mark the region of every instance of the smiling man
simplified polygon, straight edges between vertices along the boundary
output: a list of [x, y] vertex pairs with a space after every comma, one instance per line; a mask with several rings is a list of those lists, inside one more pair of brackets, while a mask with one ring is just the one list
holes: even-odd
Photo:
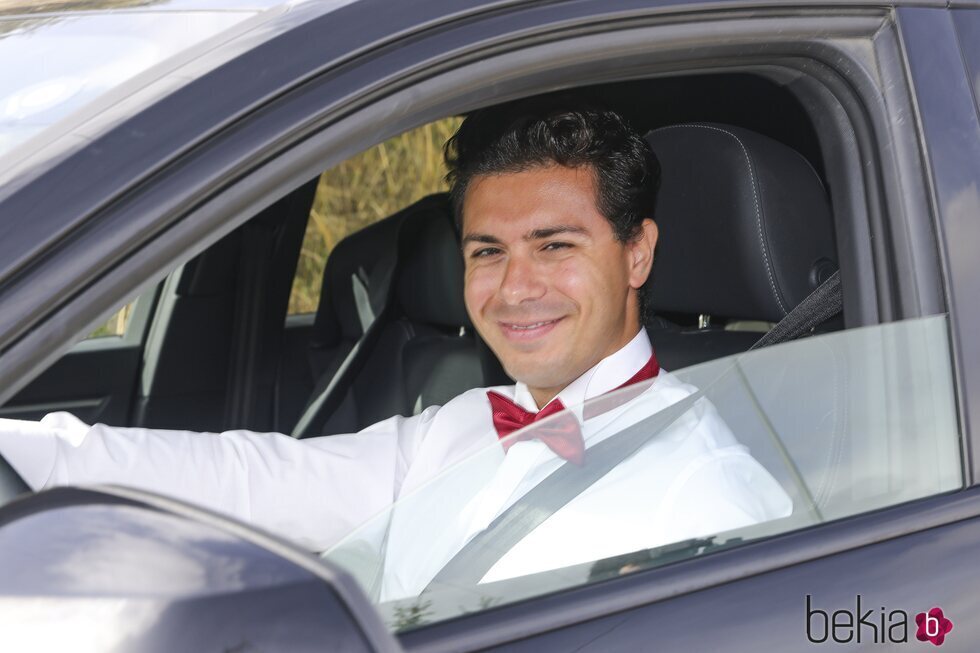
[[[373, 515], [452, 468], [471, 488], [438, 496], [440, 509], [404, 513], [391, 521], [386, 553], [394, 570], [385, 587], [390, 597], [416, 594], [466, 542], [555, 469], [583, 461], [591, 445], [696, 391], [659, 369], [648, 335], [641, 325], [642, 289], [651, 270], [658, 233], [652, 217], [660, 170], [648, 144], [615, 113], [586, 106], [560, 107], [523, 102], [471, 114], [447, 146], [453, 205], [460, 228], [465, 269], [465, 303], [472, 322], [517, 384], [472, 390], [412, 417], [395, 416], [355, 434], [296, 440], [285, 435], [232, 431], [216, 434], [85, 425], [65, 413], [50, 414], [38, 423], [0, 420], [0, 451], [35, 490], [56, 485], [107, 482], [136, 486], [200, 503], [287, 536], [314, 550], [324, 550]], [[777, 483], [738, 443], [707, 401], [700, 401], [665, 431], [532, 532], [486, 576], [501, 578], [583, 562], [789, 515], [793, 505]], [[611, 391], [632, 386], [641, 389], [627, 402], [600, 403]], [[531, 428], [500, 443], [500, 439], [532, 423], [562, 428]], [[463, 463], [477, 455], [480, 473]]]
[[596, 208], [597, 175], [586, 165], [543, 164], [526, 170], [483, 175], [470, 182], [463, 201], [463, 251], [466, 262], [465, 291], [467, 309], [479, 333], [502, 361], [509, 375], [524, 382], [540, 408], [583, 372], [629, 343], [640, 331], [640, 312], [638, 295], [650, 271], [657, 234], [655, 223], [647, 217], [621, 229], [627, 232], [623, 237], [614, 232], [614, 223]]

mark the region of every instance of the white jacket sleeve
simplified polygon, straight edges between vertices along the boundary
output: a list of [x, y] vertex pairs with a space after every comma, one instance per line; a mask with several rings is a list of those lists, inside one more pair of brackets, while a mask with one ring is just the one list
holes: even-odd
[[87, 425], [67, 413], [51, 413], [39, 422], [0, 419], [0, 452], [35, 491], [55, 486], [109, 483], [130, 486], [182, 499], [249, 522], [316, 551], [324, 549], [392, 503], [437, 407], [411, 418], [395, 417], [378, 423], [358, 433], [297, 440], [287, 435], [236, 430], [218, 434]]

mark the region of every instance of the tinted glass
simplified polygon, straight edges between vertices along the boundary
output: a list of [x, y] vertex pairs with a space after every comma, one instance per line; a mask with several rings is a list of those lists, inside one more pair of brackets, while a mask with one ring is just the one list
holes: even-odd
[[0, 126], [0, 161], [8, 151], [96, 98], [173, 55], [211, 37], [254, 14], [246, 11], [219, 12], [86, 14], [0, 17]]
[[[514, 433], [507, 455], [495, 444], [403, 499], [324, 555], [351, 571], [380, 606], [391, 629], [402, 630], [449, 617], [710, 552], [716, 549], [958, 488], [962, 485], [958, 437], [945, 316], [932, 317], [817, 336], [690, 367], [595, 399]], [[582, 463], [565, 462], [546, 445], [570, 430], [580, 432], [586, 444]]]
[[93, 332], [88, 335], [86, 339], [98, 338], [112, 336], [124, 336], [136, 302], [129, 302], [117, 311], [104, 323], [100, 325]]

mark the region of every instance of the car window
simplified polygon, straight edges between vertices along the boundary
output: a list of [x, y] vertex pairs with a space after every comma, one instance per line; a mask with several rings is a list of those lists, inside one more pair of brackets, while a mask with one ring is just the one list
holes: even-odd
[[[815, 336], [693, 366], [597, 398], [512, 434], [508, 455], [495, 443], [405, 496], [380, 515], [322, 555], [349, 570], [379, 606], [392, 630], [404, 630], [450, 617], [707, 553], [718, 549], [959, 488], [962, 484], [958, 434], [945, 315]], [[586, 447], [581, 465], [554, 455], [546, 441], [570, 429], [581, 432]]]
[[446, 118], [403, 133], [344, 161], [321, 175], [306, 230], [288, 305], [288, 315], [316, 312], [320, 299], [322, 278], [327, 259], [336, 244], [345, 237], [388, 216], [428, 195], [448, 190], [445, 180], [446, 170], [442, 155], [442, 146], [455, 131], [462, 119]]
[[117, 336], [116, 337], [125, 335], [135, 305], [135, 301], [128, 303], [117, 311], [104, 323], [99, 326], [88, 335], [86, 339]]
[[[0, 75], [0, 159], [13, 148], [106, 93], [168, 58], [214, 36], [253, 15], [257, 11], [169, 11], [166, 3], [134, 2], [104, 3], [103, 9], [143, 9], [131, 12], [120, 11], [31, 14], [23, 3], [0, 4], [0, 9], [13, 15], [0, 16]], [[70, 9], [52, 4], [48, 10]]]

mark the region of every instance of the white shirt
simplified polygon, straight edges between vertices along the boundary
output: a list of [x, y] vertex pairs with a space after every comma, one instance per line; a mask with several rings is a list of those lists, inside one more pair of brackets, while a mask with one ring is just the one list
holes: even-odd
[[[384, 596], [408, 596], [419, 592], [465, 542], [488, 525], [501, 512], [563, 463], [540, 440], [518, 441], [505, 454], [494, 429], [485, 388], [469, 390], [440, 407], [432, 407], [413, 417], [392, 417], [356, 433], [298, 440], [282, 434], [261, 434], [237, 429], [219, 434], [86, 425], [67, 413], [51, 413], [39, 422], [0, 419], [0, 452], [34, 490], [69, 484], [115, 483], [155, 491], [214, 509], [293, 540], [314, 551], [325, 550], [401, 497], [406, 497], [384, 521], [386, 542]], [[702, 400], [644, 447], [549, 518], [500, 559], [483, 580], [496, 580], [592, 560], [788, 516], [793, 502], [769, 473], [739, 444], [709, 402]], [[622, 385], [648, 361], [653, 351], [644, 329], [635, 338], [567, 386], [557, 397], [579, 418], [588, 447], [697, 390], [662, 371], [636, 400], [582, 423], [582, 403]], [[527, 386], [521, 383], [492, 388], [528, 410], [538, 410]]]

